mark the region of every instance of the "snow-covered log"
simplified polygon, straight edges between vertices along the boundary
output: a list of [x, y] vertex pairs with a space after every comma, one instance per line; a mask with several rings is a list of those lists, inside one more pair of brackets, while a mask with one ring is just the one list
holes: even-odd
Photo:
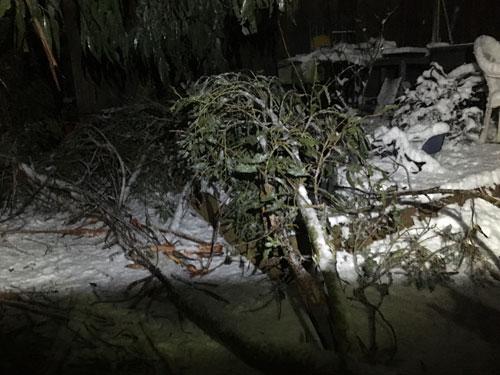
[[328, 244], [326, 235], [304, 185], [300, 184], [298, 187], [298, 195], [297, 199], [300, 207], [300, 211], [303, 217], [309, 236], [313, 248], [315, 261], [322, 273], [328, 294], [328, 303], [330, 310], [330, 315], [332, 319], [335, 339], [337, 340], [338, 349], [344, 359], [355, 359], [360, 353], [358, 343], [356, 336], [352, 330], [347, 306], [348, 302], [342, 286], [341, 281], [336, 266], [335, 254]]

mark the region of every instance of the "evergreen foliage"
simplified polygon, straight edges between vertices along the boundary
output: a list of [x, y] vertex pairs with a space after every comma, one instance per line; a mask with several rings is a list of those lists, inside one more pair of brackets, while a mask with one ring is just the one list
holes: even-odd
[[[94, 58], [100, 63], [110, 63], [125, 69], [136, 68], [138, 60], [147, 66], [156, 69], [163, 83], [177, 83], [201, 75], [221, 72], [226, 65], [224, 50], [227, 37], [224, 33], [224, 24], [229, 17], [237, 17], [245, 34], [257, 32], [255, 14], [257, 9], [269, 9], [270, 13], [278, 11], [291, 15], [297, 6], [298, 0], [182, 0], [140, 0], [133, 2], [114, 0], [74, 0], [78, 6], [80, 23], [80, 39], [81, 47], [85, 54]], [[22, 46], [28, 25], [32, 25], [43, 45], [52, 69], [57, 65], [55, 56], [60, 53], [63, 21], [62, 13], [63, 7], [61, 0], [0, 0], [0, 17], [14, 17], [17, 45]]]
[[357, 161], [364, 160], [367, 150], [363, 134], [356, 119], [327, 105], [329, 98], [326, 88], [321, 86], [315, 87], [311, 94], [300, 94], [295, 91], [285, 91], [277, 78], [260, 76], [250, 77], [238, 74], [224, 74], [201, 79], [194, 85], [185, 99], [178, 101], [175, 108], [178, 113], [187, 113], [189, 125], [180, 143], [182, 150], [181, 156], [192, 169], [197, 181], [223, 192], [232, 192], [226, 220], [234, 225], [241, 241], [246, 241], [267, 235], [269, 244], [274, 243], [262, 222], [264, 214], [276, 217], [280, 230], [293, 224], [297, 213], [296, 198], [298, 184], [304, 184], [314, 195], [314, 204], [319, 204], [330, 197], [320, 187], [320, 182], [339, 167], [349, 164], [349, 168], [359, 168]]
[[444, 72], [443, 68], [438, 63], [433, 62], [428, 70], [424, 71], [417, 81], [415, 89], [408, 89], [398, 100], [399, 107], [395, 112], [391, 121], [393, 125], [405, 130], [417, 125], [431, 125], [441, 122], [448, 123], [450, 130], [447, 141], [452, 141], [452, 145], [465, 142], [469, 143], [477, 140], [480, 132], [482, 111], [476, 106], [471, 105], [479, 102], [478, 89], [484, 81], [475, 63], [463, 65], [448, 73]]

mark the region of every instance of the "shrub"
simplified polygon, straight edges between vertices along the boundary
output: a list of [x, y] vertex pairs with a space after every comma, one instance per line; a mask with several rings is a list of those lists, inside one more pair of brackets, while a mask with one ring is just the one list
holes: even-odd
[[274, 215], [280, 228], [286, 227], [294, 222], [296, 214], [295, 204], [296, 190], [299, 183], [304, 185], [314, 193], [314, 199], [317, 204], [324, 195], [319, 187], [321, 180], [328, 175], [334, 175], [336, 168], [347, 164], [354, 165], [365, 158], [367, 148], [363, 134], [353, 116], [344, 114], [333, 108], [323, 108], [322, 103], [330, 98], [324, 86], [315, 86], [310, 94], [300, 94], [295, 91], [285, 91], [277, 78], [259, 76], [253, 77], [229, 73], [201, 79], [193, 85], [187, 97], [176, 104], [177, 113], [187, 113], [188, 127], [181, 141], [182, 156], [200, 183], [223, 192], [232, 191], [226, 219], [235, 227], [241, 241], [246, 241], [263, 236], [266, 231], [262, 222], [263, 214]]
[[450, 128], [447, 140], [448, 145], [453, 145], [464, 142], [472, 142], [478, 140], [481, 127], [480, 119], [483, 112], [478, 108], [470, 105], [478, 100], [476, 88], [483, 82], [482, 76], [474, 64], [463, 65], [447, 74], [438, 63], [432, 62], [430, 68], [418, 78], [416, 88], [412, 90], [406, 90], [405, 94], [398, 99], [399, 108], [394, 113], [391, 124], [411, 133], [413, 127], [425, 125], [433, 125], [440, 122], [447, 123]]

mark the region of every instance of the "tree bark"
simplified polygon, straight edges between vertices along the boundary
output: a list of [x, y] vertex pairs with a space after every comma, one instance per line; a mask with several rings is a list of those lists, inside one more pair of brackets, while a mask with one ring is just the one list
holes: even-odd
[[138, 253], [144, 266], [168, 289], [168, 299], [189, 319], [213, 339], [220, 343], [248, 365], [266, 374], [274, 375], [283, 373], [291, 375], [315, 374], [320, 375], [325, 374], [338, 374], [342, 373], [341, 361], [332, 352], [317, 350], [310, 347], [304, 347], [300, 348], [284, 344], [279, 346], [254, 337], [243, 331], [236, 328], [234, 324], [229, 324], [223, 316], [216, 311], [208, 310], [198, 298], [193, 298], [194, 290], [182, 294], [176, 286], [168, 279], [147, 259], [143, 257]]
[[343, 290], [341, 282], [336, 266], [336, 261], [331, 249], [327, 243], [326, 236], [317, 216], [316, 211], [308, 197], [305, 186], [301, 184], [298, 189], [298, 202], [300, 206], [300, 211], [304, 219], [313, 249], [315, 256], [315, 262], [319, 267], [323, 275], [328, 295], [328, 302], [331, 318], [333, 322], [333, 330], [335, 339], [337, 344], [337, 348], [343, 359], [347, 361], [355, 360], [360, 357], [361, 353], [358, 340], [351, 327], [347, 298]]
[[83, 115], [96, 112], [97, 108], [96, 90], [94, 82], [86, 77], [82, 63], [82, 52], [80, 43], [79, 19], [77, 6], [74, 0], [63, 0], [62, 5], [62, 10], [64, 21], [65, 34], [67, 42], [69, 55], [71, 64], [71, 74], [77, 105], [79, 115]]

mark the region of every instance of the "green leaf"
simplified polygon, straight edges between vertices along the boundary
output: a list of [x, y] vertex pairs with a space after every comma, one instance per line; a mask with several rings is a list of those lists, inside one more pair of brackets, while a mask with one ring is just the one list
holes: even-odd
[[250, 135], [246, 137], [245, 137], [243, 141], [248, 144], [252, 146], [257, 144], [258, 142], [258, 138], [254, 135]]
[[392, 105], [387, 105], [376, 113], [377, 116], [380, 116], [387, 113], [387, 112], [398, 109], [399, 105], [395, 104], [390, 104]]
[[305, 177], [308, 175], [307, 172], [303, 166], [296, 164], [291, 164], [286, 171], [289, 174], [295, 177]]
[[169, 66], [164, 57], [160, 57], [157, 64], [157, 67], [160, 78], [163, 83], [167, 83], [168, 81], [169, 69], [170, 71]]
[[40, 20], [41, 16], [41, 7], [38, 3], [38, 2], [27, 1], [26, 3], [28, 7], [32, 19], [36, 19]]
[[311, 147], [310, 148], [314, 147], [318, 145], [318, 143], [314, 138], [310, 137], [300, 137], [302, 138], [297, 138], [297, 141], [307, 147]]
[[2, 18], [7, 11], [11, 8], [11, 1], [9, 0], [0, 0], [0, 18]]
[[275, 198], [275, 194], [271, 192], [271, 193], [266, 194], [261, 197], [261, 202], [267, 202], [273, 200]]
[[241, 158], [241, 161], [246, 164], [260, 164], [266, 162], [268, 158], [268, 154], [256, 154], [252, 157], [245, 157]]
[[98, 25], [102, 23], [100, 21], [101, 17], [100, 15], [102, 11], [101, 8], [102, 3], [99, 1], [86, 1], [87, 4], [88, 2], [88, 8], [91, 12], [87, 14], [92, 17], [94, 22]]
[[265, 245], [266, 249], [263, 252], [262, 262], [264, 262], [268, 260], [270, 252], [271, 252], [272, 248], [275, 245], [271, 242], [266, 242]]
[[346, 178], [349, 184], [352, 188], [355, 188], [355, 184], [353, 180], [352, 179], [350, 171], [346, 171]]
[[234, 169], [236, 172], [245, 173], [254, 173], [258, 170], [256, 165], [254, 165], [239, 163], [241, 164], [236, 165]]
[[47, 13], [49, 17], [50, 26], [51, 30], [52, 38], [54, 45], [56, 53], [59, 54], [60, 52], [60, 28], [58, 19], [57, 19], [59, 15], [59, 9], [57, 9], [53, 6], [50, 3], [47, 7]]
[[26, 10], [24, 0], [15, 0], [16, 4], [16, 14], [15, 18], [16, 22], [16, 33], [17, 31], [16, 40], [18, 46], [21, 46], [22, 42], [23, 42], [26, 30], [26, 25], [25, 20]]
[[267, 213], [271, 213], [284, 210], [283, 209], [283, 201], [281, 200], [277, 200], [279, 201], [273, 201], [271, 205], [270, 206], [266, 206], [266, 211]]
[[399, 227], [403, 228], [404, 226], [404, 224], [401, 219], [400, 212], [395, 210], [395, 211], [392, 212], [392, 218], [395, 224]]
[[205, 170], [207, 168], [207, 164], [203, 162], [202, 162], [195, 164], [193, 167], [193, 169], [198, 170]]
[[42, 15], [40, 24], [41, 24], [43, 31], [44, 35], [49, 46], [52, 50], [53, 41], [52, 38], [52, 34], [49, 19], [44, 15]]

